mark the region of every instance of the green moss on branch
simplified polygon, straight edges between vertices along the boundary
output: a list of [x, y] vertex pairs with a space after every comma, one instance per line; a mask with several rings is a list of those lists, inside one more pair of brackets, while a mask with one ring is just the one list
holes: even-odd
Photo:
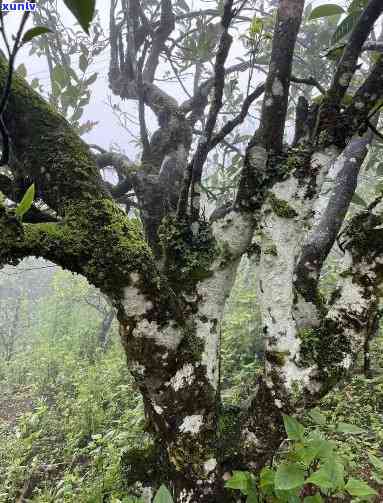
[[[12, 150], [18, 161], [16, 177], [23, 180], [28, 179], [36, 184], [37, 194], [52, 208], [61, 213], [68, 202], [95, 198], [106, 197], [101, 178], [94, 160], [87, 146], [63, 117], [52, 109], [49, 104], [30, 88], [26, 81], [16, 74], [13, 80], [11, 93], [5, 115], [5, 122], [12, 140]], [[0, 57], [0, 87], [4, 86], [7, 74], [7, 62]]]
[[281, 218], [293, 218], [297, 216], [297, 214], [295, 210], [285, 201], [278, 198], [271, 192], [270, 191], [268, 200], [271, 207], [275, 214]]

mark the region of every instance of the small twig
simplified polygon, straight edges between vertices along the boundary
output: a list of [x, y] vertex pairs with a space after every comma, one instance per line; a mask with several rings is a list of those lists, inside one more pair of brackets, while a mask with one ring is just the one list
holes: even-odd
[[150, 155], [150, 144], [146, 125], [145, 114], [144, 90], [143, 75], [143, 67], [147, 48], [147, 44], [145, 43], [143, 51], [138, 63], [137, 68], [137, 87], [139, 102], [139, 115], [140, 133], [141, 139], [143, 146], [143, 155]]
[[316, 87], [320, 92], [322, 95], [326, 94], [326, 89], [313, 77], [312, 76], [308, 78], [299, 78], [293, 75], [292, 75], [290, 80], [292, 81], [290, 82], [304, 84]]
[[[3, 116], [10, 94], [12, 81], [14, 70], [14, 64], [17, 53], [20, 47], [20, 42], [26, 22], [27, 22], [30, 12], [25, 12], [16, 35], [14, 45], [9, 57], [8, 69], [8, 73], [6, 82], [0, 102], [0, 132], [2, 137], [3, 145], [2, 157], [1, 158], [0, 165], [6, 165], [9, 161], [9, 135], [4, 122]], [[6, 33], [3, 30], [3, 18], [1, 15], [1, 30], [3, 34], [3, 40]]]
[[242, 105], [242, 109], [238, 115], [224, 125], [220, 131], [211, 138], [210, 146], [210, 150], [220, 143], [233, 129], [242, 123], [246, 117], [250, 107], [253, 102], [259, 97], [263, 94], [265, 88], [265, 84], [263, 83], [256, 88], [252, 93], [247, 96]]
[[227, 1], [224, 5], [224, 10], [221, 21], [223, 29], [214, 66], [214, 95], [207, 118], [205, 128], [198, 145], [197, 150], [193, 159], [191, 183], [191, 212], [193, 221], [197, 221], [199, 217], [199, 204], [200, 192], [199, 185], [201, 181], [203, 167], [206, 161], [213, 133], [217, 120], [218, 115], [222, 107], [223, 91], [225, 83], [225, 63], [228, 56], [232, 41], [232, 37], [229, 33], [229, 29], [234, 13], [232, 9], [233, 1]]

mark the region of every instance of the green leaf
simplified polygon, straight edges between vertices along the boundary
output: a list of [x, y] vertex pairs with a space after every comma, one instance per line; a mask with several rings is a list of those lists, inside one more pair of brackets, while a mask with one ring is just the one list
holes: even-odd
[[95, 0], [64, 0], [65, 4], [75, 17], [81, 26], [88, 35], [89, 31], [90, 24], [93, 18], [95, 10]]
[[68, 83], [68, 77], [65, 70], [62, 65], [56, 65], [53, 69], [52, 76], [54, 81], [62, 88], [64, 88]]
[[255, 16], [252, 20], [249, 31], [250, 33], [250, 35], [254, 37], [262, 32], [264, 23], [262, 19], [258, 18]]
[[82, 108], [78, 108], [73, 114], [71, 118], [70, 119], [71, 122], [75, 122], [79, 120], [82, 116], [84, 111]]
[[[360, 195], [354, 194], [352, 198], [352, 203], [358, 206], [360, 206], [365, 208], [367, 207], [367, 203], [359, 196]], [[339, 428], [339, 425], [338, 426]]]
[[21, 218], [25, 215], [24, 214], [28, 212], [28, 211], [31, 207], [35, 197], [35, 186], [33, 183], [28, 189], [24, 195], [21, 201], [17, 207], [15, 211], [16, 215]]
[[311, 12], [309, 19], [310, 20], [337, 15], [342, 14], [345, 12], [343, 8], [338, 5], [334, 4], [323, 4], [313, 9]]
[[274, 486], [275, 472], [270, 468], [266, 467], [261, 470], [259, 482], [259, 487], [263, 489], [267, 487], [272, 487]]
[[24, 64], [22, 63], [17, 67], [16, 71], [22, 78], [26, 78], [27, 74], [27, 70]]
[[338, 61], [342, 55], [344, 50], [345, 44], [339, 44], [334, 47], [330, 48], [325, 54], [325, 57], [331, 61]]
[[322, 490], [342, 488], [344, 485], [344, 468], [342, 463], [335, 459], [331, 459], [326, 461], [322, 466], [307, 479], [306, 478], [306, 483], [311, 483], [317, 486]]
[[304, 433], [304, 426], [297, 421], [294, 417], [283, 415], [283, 419], [286, 432], [289, 439], [298, 441], [303, 439]]
[[309, 496], [305, 497], [305, 498], [303, 501], [303, 503], [323, 503], [324, 501], [321, 495], [319, 494], [315, 494], [317, 495]]
[[61, 88], [56, 81], [53, 81], [52, 84], [52, 93], [53, 97], [57, 98], [61, 93]]
[[299, 465], [295, 463], [288, 463], [290, 464], [282, 463], [278, 468], [275, 475], [275, 489], [284, 491], [294, 489], [303, 486], [304, 482], [304, 472], [303, 468]]
[[325, 425], [326, 423], [326, 419], [324, 415], [320, 412], [319, 408], [315, 408], [311, 410], [310, 409], [309, 414], [310, 417], [316, 424], [321, 425]]
[[351, 32], [360, 16], [360, 12], [352, 12], [344, 19], [343, 19], [336, 29], [331, 39], [331, 45], [335, 45], [343, 38]]
[[369, 454], [369, 458], [370, 462], [378, 471], [383, 472], [383, 461], [372, 454]]
[[86, 85], [88, 85], [88, 86], [93, 84], [97, 79], [98, 75], [97, 71], [96, 73], [92, 74], [86, 81]]
[[245, 495], [249, 495], [255, 486], [253, 477], [250, 472], [242, 471], [234, 471], [232, 477], [225, 483], [225, 487], [227, 488], [239, 490]]
[[310, 466], [314, 459], [318, 457], [319, 451], [319, 447], [314, 443], [311, 444], [313, 445], [309, 445], [301, 447], [297, 447], [295, 451], [299, 458], [304, 464], [307, 468]]
[[42, 26], [35, 26], [24, 33], [22, 40], [22, 44], [26, 44], [34, 38], [40, 35], [53, 32], [49, 28]]
[[[340, 433], [353, 434], [361, 434], [366, 432], [362, 429], [357, 426], [348, 423], [340, 422], [337, 426], [336, 431]], [[365, 206], [367, 206], [366, 203]]]
[[288, 495], [287, 500], [288, 503], [299, 503], [301, 502], [301, 498], [297, 495], [293, 494], [292, 495]]
[[171, 494], [165, 485], [161, 485], [154, 498], [153, 503], [174, 503], [174, 501]]
[[347, 483], [345, 487], [346, 491], [352, 496], [359, 497], [365, 497], [377, 495], [377, 492], [373, 489], [365, 482], [358, 479], [350, 478]]
[[327, 471], [322, 467], [315, 472], [307, 479], [306, 478], [306, 483], [310, 483], [315, 485], [317, 486], [322, 490], [331, 489], [333, 488], [332, 481], [329, 479]]
[[31, 88], [33, 89], [37, 89], [39, 86], [39, 80], [36, 78], [34, 78], [31, 82]]
[[246, 499], [246, 503], [259, 503], [258, 495], [256, 490], [257, 489], [253, 488], [249, 491], [249, 493]]
[[334, 455], [334, 446], [333, 442], [326, 439], [320, 438], [314, 438], [308, 445], [312, 448], [317, 450], [317, 452], [316, 457], [320, 459], [321, 460], [328, 460], [328, 459], [333, 457]]
[[80, 70], [84, 73], [86, 70], [88, 66], [88, 60], [84, 54], [81, 54], [79, 58], [79, 66]]
[[367, 5], [368, 4], [368, 0], [353, 0], [350, 5], [348, 9], [348, 12], [352, 12], [356, 11], [360, 13]]
[[68, 74], [75, 82], [79, 83], [80, 81], [79, 77], [77, 75], [71, 66], [68, 66], [67, 65], [66, 70]]

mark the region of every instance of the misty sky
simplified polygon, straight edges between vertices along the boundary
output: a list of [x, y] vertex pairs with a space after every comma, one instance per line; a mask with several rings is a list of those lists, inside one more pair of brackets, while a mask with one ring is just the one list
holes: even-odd
[[[92, 89], [92, 95], [90, 103], [86, 108], [81, 121], [89, 120], [100, 122], [90, 133], [83, 136], [84, 140], [90, 143], [95, 143], [107, 149], [114, 143], [119, 145], [121, 149], [133, 158], [137, 150], [132, 141], [132, 137], [119, 125], [109, 106], [106, 102], [111, 94], [108, 88], [108, 72], [109, 50], [108, 48], [97, 57], [96, 61], [89, 69], [89, 76], [96, 71], [100, 74]], [[49, 75], [45, 58], [29, 55], [30, 46], [20, 51], [16, 64], [24, 63], [28, 71], [28, 80], [30, 81], [34, 78], [38, 78], [47, 91], [49, 90]], [[178, 82], [168, 83], [161, 82], [160, 87], [181, 101], [187, 98], [182, 90]], [[109, 0], [98, 0], [96, 5], [106, 34], [107, 33], [109, 9]], [[11, 12], [6, 17], [6, 28], [10, 34], [16, 30], [22, 14], [18, 12]], [[62, 17], [65, 24], [74, 26], [74, 19], [70, 12], [63, 5], [62, 12]], [[193, 9], [214, 7], [215, 2], [198, 1], [191, 3]], [[123, 107], [137, 117], [138, 115], [136, 105], [131, 102], [124, 102]], [[147, 110], [147, 122], [150, 129], [154, 130], [157, 126], [151, 112]], [[234, 45], [231, 54], [231, 62], [235, 61], [235, 57], [240, 55], [240, 49]], [[306, 3], [316, 5], [328, 2], [325, 0], [316, 0]], [[112, 96], [114, 103], [121, 103], [120, 97]], [[343, 0], [332, 0], [332, 3], [344, 4]], [[132, 130], [137, 133], [137, 129], [133, 124]], [[189, 86], [186, 80], [184, 85]]]

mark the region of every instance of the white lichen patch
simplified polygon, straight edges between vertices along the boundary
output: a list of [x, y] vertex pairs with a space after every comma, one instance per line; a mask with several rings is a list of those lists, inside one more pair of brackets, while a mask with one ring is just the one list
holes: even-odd
[[351, 355], [346, 355], [346, 356], [343, 360], [341, 364], [344, 368], [348, 370], [351, 366], [353, 362], [353, 359]]
[[[278, 351], [295, 351], [299, 346], [295, 339], [295, 327], [291, 312], [293, 304], [293, 292], [292, 288], [295, 259], [298, 252], [302, 230], [301, 224], [294, 219], [279, 217], [267, 202], [264, 208], [261, 242], [261, 257], [259, 267], [260, 293], [260, 306], [263, 325], [267, 327], [267, 337], [278, 341]], [[302, 211], [302, 204], [299, 200], [297, 182], [294, 177], [283, 184], [277, 184], [273, 192], [277, 198], [284, 201], [290, 206], [294, 205], [297, 213]], [[270, 253], [271, 248], [274, 252]]]
[[[217, 331], [217, 322], [210, 321], [204, 322], [200, 320], [196, 320], [196, 335], [204, 341], [204, 348], [202, 356], [202, 363], [206, 369], [206, 377], [215, 390], [217, 389], [219, 376], [218, 360], [219, 342], [219, 330]], [[212, 329], [214, 325], [216, 328]]]
[[307, 301], [300, 295], [298, 295], [296, 301], [294, 308], [294, 317], [297, 329], [304, 329], [307, 325], [307, 320], [310, 320], [310, 327], [316, 327], [320, 325], [320, 319], [317, 307], [314, 303]]
[[245, 447], [256, 447], [259, 443], [259, 441], [255, 433], [251, 431], [246, 428], [243, 432], [243, 436]]
[[218, 360], [220, 327], [226, 300], [231, 290], [234, 281], [239, 259], [229, 264], [227, 268], [216, 270], [212, 276], [203, 281], [198, 284], [197, 289], [198, 295], [200, 300], [198, 312], [195, 321], [196, 335], [203, 341], [204, 345], [202, 359], [202, 363], [206, 368], [206, 375], [212, 386], [216, 389], [218, 385], [219, 371]]
[[199, 222], [196, 221], [191, 224], [191, 229], [194, 236], [197, 236], [199, 232]]
[[304, 198], [305, 192], [304, 188], [300, 187], [298, 181], [294, 176], [290, 176], [287, 180], [275, 184], [271, 192], [278, 200], [285, 202], [299, 214], [304, 208], [305, 196]]
[[153, 407], [155, 411], [158, 415], [161, 415], [163, 412], [163, 408], [155, 404], [154, 403]]
[[215, 458], [211, 458], [205, 462], [204, 465], [204, 470], [206, 474], [208, 474], [214, 471], [217, 465], [217, 462]]
[[[292, 176], [290, 178], [274, 186], [272, 192], [276, 198], [294, 210], [298, 217], [290, 218], [280, 214], [280, 210], [274, 207], [275, 202], [272, 197], [265, 203], [262, 216], [261, 255], [258, 274], [260, 285], [260, 306], [263, 328], [266, 333], [266, 350], [277, 355], [276, 362], [266, 361], [266, 376], [277, 372], [286, 389], [293, 393], [296, 389], [309, 389], [313, 391], [317, 386], [315, 378], [318, 369], [314, 366], [307, 368], [301, 368], [299, 364], [301, 340], [298, 336], [298, 329], [297, 322], [304, 325], [311, 322], [318, 323], [316, 309], [314, 305], [302, 302], [297, 304], [293, 286], [296, 261], [307, 231], [301, 222], [311, 217], [312, 203], [305, 195], [305, 189], [300, 186], [298, 180]], [[271, 391], [275, 385], [270, 381]], [[280, 402], [276, 402], [277, 408]]]
[[194, 503], [193, 500], [193, 493], [191, 492], [189, 492], [185, 489], [183, 489], [180, 494], [179, 499], [180, 497], [180, 503]]
[[313, 393], [320, 391], [321, 385], [315, 378], [318, 372], [316, 364], [306, 368], [298, 367], [296, 363], [287, 357], [285, 363], [277, 369], [274, 365], [272, 368], [268, 362], [266, 365], [266, 371], [269, 370], [277, 371], [281, 380], [284, 381], [284, 385], [288, 391], [294, 393], [301, 392], [305, 389]]
[[[350, 351], [350, 355], [346, 355], [341, 364], [344, 368], [350, 368], [353, 363], [355, 355], [359, 354], [364, 344], [365, 336], [365, 331], [363, 325], [377, 302], [376, 295], [370, 289], [370, 284], [372, 285], [376, 282], [374, 267], [374, 263], [370, 264], [365, 261], [353, 264], [351, 254], [346, 251], [343, 269], [347, 274], [343, 275], [339, 274], [338, 287], [341, 293], [332, 306], [327, 315], [328, 318], [333, 320], [341, 326], [344, 334], [351, 346]], [[364, 277], [364, 281], [360, 284], [354, 277]], [[349, 322], [354, 319], [357, 323], [353, 322]]]
[[[330, 181], [334, 179], [335, 175], [332, 170], [333, 165], [339, 154], [339, 149], [335, 146], [330, 146], [322, 150], [314, 153], [311, 160], [311, 167], [318, 172], [316, 181], [318, 189], [318, 193], [321, 193], [322, 184], [326, 181]], [[335, 167], [336, 173], [339, 169], [339, 167]]]
[[145, 371], [145, 367], [141, 364], [135, 361], [134, 361], [130, 363], [130, 367], [131, 371], [142, 376], [144, 375]]
[[179, 369], [170, 381], [170, 383], [174, 390], [177, 391], [183, 387], [192, 384], [195, 378], [194, 373], [194, 367], [190, 364], [186, 364], [180, 369]]
[[230, 254], [235, 258], [242, 255], [251, 241], [254, 229], [254, 223], [252, 218], [237, 211], [232, 210], [232, 211], [225, 215], [225, 217], [214, 222], [212, 228], [213, 234], [220, 249], [224, 250], [225, 254]]
[[154, 495], [153, 493], [153, 489], [150, 487], [143, 487], [141, 495], [142, 499], [144, 503], [151, 503], [152, 499]]
[[159, 329], [158, 324], [154, 321], [148, 321], [147, 319], [143, 319], [138, 322], [136, 327], [133, 331], [133, 337], [152, 339], [159, 345], [166, 347], [168, 349], [173, 350], [177, 349], [182, 337], [182, 333], [180, 329], [175, 325], [173, 326], [169, 324], [164, 328]]
[[124, 289], [124, 293], [123, 304], [126, 312], [128, 316], [141, 316], [145, 314], [153, 308], [153, 304], [149, 301], [146, 298], [140, 291], [139, 289], [134, 286], [129, 286]]
[[370, 300], [365, 297], [365, 293], [363, 288], [355, 282], [353, 280], [352, 276], [347, 276], [342, 278], [341, 285], [342, 290], [340, 296], [332, 306], [332, 307], [328, 314], [328, 317], [334, 319], [339, 319], [343, 317], [342, 312], [348, 312], [354, 316], [359, 317], [366, 312]]
[[195, 319], [196, 334], [204, 343], [202, 363], [206, 368], [206, 375], [213, 387], [217, 389], [219, 372], [218, 359], [220, 326], [226, 301], [233, 285], [240, 258], [251, 242], [254, 226], [253, 220], [233, 210], [223, 218], [213, 222], [213, 232], [218, 247], [222, 252], [211, 266], [211, 275], [197, 285], [197, 295], [199, 306]]
[[260, 146], [256, 145], [253, 145], [248, 151], [248, 158], [250, 165], [254, 168], [258, 169], [263, 170], [266, 166], [268, 155], [266, 149]]
[[183, 422], [179, 428], [182, 433], [190, 433], [194, 435], [198, 434], [200, 430], [203, 423], [203, 416], [201, 415], [191, 415], [193, 416], [188, 416], [184, 418]]
[[272, 85], [272, 94], [275, 96], [283, 96], [284, 94], [284, 90], [283, 86], [281, 82], [278, 78], [275, 78]]

